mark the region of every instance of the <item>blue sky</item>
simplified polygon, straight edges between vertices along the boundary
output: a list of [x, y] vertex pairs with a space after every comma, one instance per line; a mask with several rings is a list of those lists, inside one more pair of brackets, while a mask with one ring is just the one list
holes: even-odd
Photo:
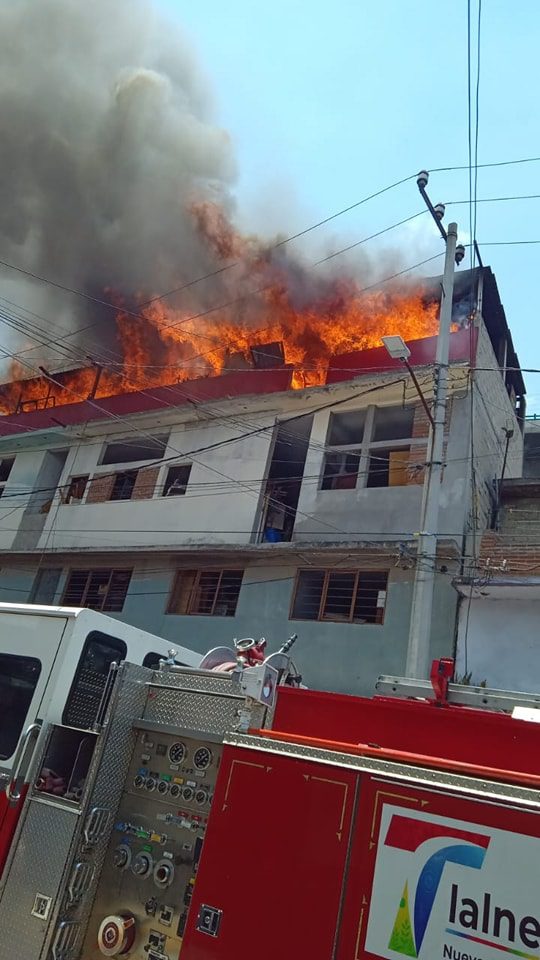
[[[268, 5], [246, 0], [158, 0], [190, 37], [214, 93], [216, 121], [228, 130], [235, 146], [238, 166], [237, 192], [239, 217], [246, 226], [290, 234], [419, 169], [467, 164], [468, 156], [467, 89], [467, 1], [367, 0], [274, 0]], [[532, 0], [509, 4], [499, 0], [484, 0], [482, 13], [479, 136], [479, 163], [540, 155], [538, 60], [540, 5]], [[488, 241], [540, 240], [540, 200], [478, 204], [477, 234], [484, 262], [494, 270], [522, 366], [540, 367], [537, 282], [540, 264], [540, 246], [488, 247]], [[422, 209], [414, 179], [315, 232], [325, 250], [358, 239]], [[478, 198], [540, 193], [540, 162], [478, 171]], [[390, 235], [392, 248], [399, 251], [404, 266], [412, 264], [442, 247], [428, 216]], [[429, 189], [434, 202], [468, 199], [468, 171], [432, 174]], [[457, 219], [462, 240], [469, 239], [469, 209], [467, 205], [447, 208], [447, 220]], [[530, 410], [540, 412], [540, 374], [526, 376]], [[367, 248], [384, 277], [385, 261], [380, 247], [370, 243]], [[316, 236], [296, 242], [309, 251]]]

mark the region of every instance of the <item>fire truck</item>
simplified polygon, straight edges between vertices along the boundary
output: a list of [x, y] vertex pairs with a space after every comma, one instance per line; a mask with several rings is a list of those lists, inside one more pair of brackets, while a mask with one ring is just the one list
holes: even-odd
[[430, 682], [381, 677], [375, 698], [367, 699], [303, 689], [286, 644], [280, 653], [265, 658], [262, 644], [244, 640], [234, 651], [214, 650], [195, 668], [175, 664], [173, 654], [156, 668], [113, 661], [94, 712], [54, 717], [42, 724], [28, 776], [28, 788], [0, 884], [0, 960], [95, 960], [113, 956], [142, 960], [299, 960], [362, 960], [366, 958], [437, 960], [500, 960], [501, 953], [536, 960], [540, 954], [540, 902], [538, 894], [540, 851], [540, 702], [533, 696], [453, 684], [453, 661], [435, 661]]
[[[163, 639], [89, 609], [78, 609], [21, 604], [0, 603], [0, 874], [4, 865], [27, 789], [27, 774], [44, 720], [69, 726], [75, 721], [92, 721], [96, 698], [100, 697], [112, 662], [126, 660], [139, 664], [158, 666], [160, 658], [168, 658], [170, 645]], [[197, 666], [202, 656], [187, 648], [176, 647], [176, 660], [186, 665]], [[76, 784], [71, 791], [77, 793]]]

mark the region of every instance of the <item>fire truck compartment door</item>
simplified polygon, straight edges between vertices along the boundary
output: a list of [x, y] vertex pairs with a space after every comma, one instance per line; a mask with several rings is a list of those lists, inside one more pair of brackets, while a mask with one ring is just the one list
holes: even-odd
[[357, 781], [356, 773], [289, 758], [225, 747], [212, 812], [204, 844], [180, 960], [228, 960], [232, 957], [274, 960], [278, 957], [307, 957], [322, 960], [332, 956], [339, 923]]
[[19, 774], [20, 781], [14, 794], [15, 799], [24, 792], [25, 775], [30, 762], [36, 732], [35, 723], [42, 719], [40, 711], [66, 626], [67, 620], [62, 618], [9, 613], [0, 613], [0, 864], [2, 846], [9, 822], [17, 819], [7, 795], [14, 775]]

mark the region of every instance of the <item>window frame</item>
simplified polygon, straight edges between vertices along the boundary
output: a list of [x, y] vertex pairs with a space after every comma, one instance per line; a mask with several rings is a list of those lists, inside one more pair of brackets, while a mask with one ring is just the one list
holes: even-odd
[[[133, 499], [133, 495], [137, 481], [140, 468], [131, 469], [113, 472], [113, 483], [111, 487], [110, 494], [106, 502], [127, 502]], [[133, 484], [131, 488], [129, 496], [114, 496], [116, 485], [121, 483], [125, 484], [128, 480], [130, 483], [133, 478]]]
[[[333, 428], [332, 420], [329, 419], [318, 487], [319, 492], [330, 493], [337, 491], [365, 489], [389, 489], [395, 486], [401, 488], [413, 483], [413, 472], [406, 484], [368, 484], [372, 458], [377, 458], [377, 453], [389, 453], [403, 450], [405, 456], [414, 448], [426, 448], [427, 456], [427, 437], [414, 437], [414, 419], [419, 405], [413, 402], [405, 404], [370, 405], [366, 408], [359, 408], [358, 413], [364, 417], [362, 442], [338, 445], [327, 442]], [[411, 436], [392, 440], [374, 440], [376, 425], [377, 411], [389, 410], [394, 408], [412, 409]], [[337, 454], [345, 458], [348, 453], [358, 456], [359, 460], [355, 483], [351, 484], [331, 482], [331, 475], [326, 476], [326, 466], [328, 457]], [[335, 474], [335, 478], [339, 477], [354, 476], [353, 472]], [[353, 411], [343, 411], [344, 415]], [[340, 416], [333, 413], [333, 417]]]
[[[160, 434], [153, 439], [156, 443], [156, 451], [151, 453], [151, 455], [137, 458], [113, 460], [109, 460], [107, 456], [107, 450], [111, 447], [121, 447], [124, 443], [127, 449], [131, 446], [136, 446], [138, 441], [141, 445], [141, 449], [148, 445], [150, 438], [145, 436], [133, 437], [132, 435], [107, 442], [103, 444], [98, 461], [98, 466], [103, 466], [112, 467], [135, 464], [145, 465], [153, 461], [162, 460], [164, 456], [169, 443], [170, 435], [170, 430], [168, 433]], [[119, 471], [113, 469], [109, 472], [126, 472], [121, 470]]]
[[[93, 609], [105, 613], [117, 613], [122, 612], [126, 601], [134, 570], [134, 567], [117, 567], [111, 568], [105, 567], [79, 568], [70, 568], [68, 571], [65, 584], [62, 593], [61, 606], [75, 606], [88, 609]], [[108, 597], [112, 579], [114, 574], [121, 573], [129, 573], [130, 575], [125, 595], [120, 609], [103, 606], [99, 607], [87, 607], [86, 602], [92, 577], [96, 574], [108, 571], [109, 576], [104, 603]], [[86, 583], [82, 595], [81, 601], [71, 605], [66, 599], [66, 595], [68, 590], [71, 577], [78, 572], [82, 573], [87, 569]]]
[[[190, 480], [193, 463], [186, 463], [184, 464], [174, 464], [167, 467], [162, 488], [161, 498], [165, 498], [181, 496], [185, 497]], [[174, 492], [170, 492], [175, 481], [167, 488], [167, 486], [169, 475], [172, 471], [183, 469], [187, 471], [187, 480], [182, 484], [183, 488]]]
[[[289, 620], [316, 623], [331, 623], [361, 626], [383, 626], [385, 620], [389, 575], [389, 570], [385, 569], [380, 570], [374, 569], [345, 568], [335, 567], [330, 568], [316, 567], [297, 568], [291, 599], [289, 613]], [[364, 622], [354, 619], [354, 611], [358, 595], [358, 590], [361, 577], [373, 574], [386, 577], [385, 592], [385, 607], [379, 608], [382, 612], [379, 620]], [[355, 580], [352, 593], [348, 619], [329, 616], [324, 616], [324, 609], [328, 593], [329, 582], [332, 574], [355, 574]], [[317, 616], [313, 617], [303, 617], [293, 614], [301, 579], [303, 573], [323, 574], [323, 582]]]
[[[232, 619], [236, 614], [240, 593], [242, 588], [245, 571], [245, 567], [206, 567], [204, 568], [180, 568], [175, 572], [166, 608], [165, 615], [182, 616], [191, 616], [212, 617], [217, 616]], [[233, 614], [216, 614], [215, 609], [224, 573], [241, 573], [241, 578]], [[195, 611], [191, 608], [200, 582], [201, 576], [209, 573], [220, 573], [219, 579], [215, 589], [211, 612], [205, 611]], [[181, 579], [187, 573], [195, 573], [195, 578], [190, 591], [185, 613], [172, 608], [178, 595]]]

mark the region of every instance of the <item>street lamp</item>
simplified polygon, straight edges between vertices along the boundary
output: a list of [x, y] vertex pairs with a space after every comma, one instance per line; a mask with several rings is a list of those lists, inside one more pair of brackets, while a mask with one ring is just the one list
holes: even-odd
[[434, 420], [413, 368], [409, 363], [409, 359], [411, 352], [404, 340], [399, 336], [386, 336], [381, 338], [384, 345], [391, 358], [401, 361], [407, 369], [409, 373], [432, 427], [434, 427]]

